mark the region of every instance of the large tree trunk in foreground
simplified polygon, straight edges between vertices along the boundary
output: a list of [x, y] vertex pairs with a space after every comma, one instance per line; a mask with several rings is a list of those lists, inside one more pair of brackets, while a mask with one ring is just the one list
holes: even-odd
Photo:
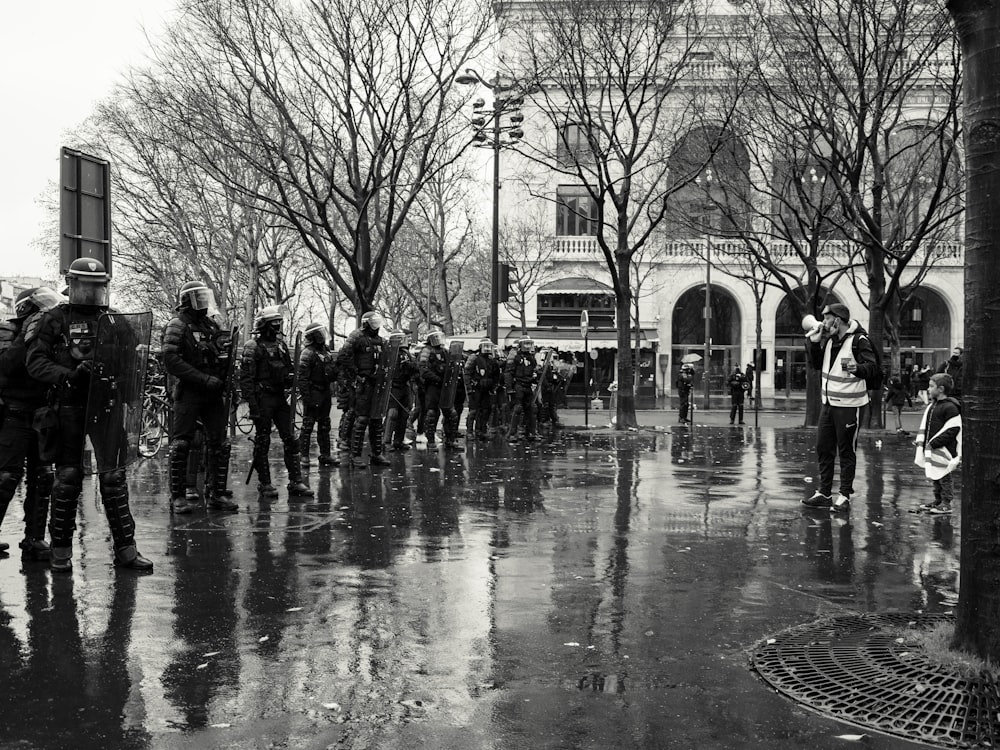
[[955, 646], [1000, 662], [1000, 427], [1000, 347], [995, 346], [1000, 337], [1000, 4], [986, 0], [951, 0], [948, 5], [957, 25], [964, 58], [964, 82], [967, 179], [964, 370], [963, 387], [963, 461], [961, 575]]

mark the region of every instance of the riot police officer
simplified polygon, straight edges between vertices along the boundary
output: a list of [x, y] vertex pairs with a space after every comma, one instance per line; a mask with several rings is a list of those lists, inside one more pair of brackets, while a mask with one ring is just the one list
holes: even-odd
[[405, 430], [411, 409], [412, 395], [411, 383], [418, 375], [417, 365], [405, 340], [400, 347], [397, 364], [392, 376], [387, 419], [386, 441], [390, 444], [390, 451], [406, 451], [411, 446], [404, 442]]
[[226, 391], [230, 386], [232, 346], [231, 332], [222, 330], [213, 317], [217, 313], [214, 293], [202, 281], [189, 281], [178, 290], [176, 314], [164, 328], [161, 341], [162, 358], [166, 371], [174, 378], [169, 480], [171, 505], [175, 513], [188, 514], [197, 508], [197, 500], [186, 492], [189, 459], [200, 420], [203, 429], [205, 452], [205, 493], [209, 508], [230, 512], [239, 510], [227, 485], [231, 451], [226, 432], [228, 417]]
[[438, 420], [444, 411], [445, 443], [446, 447], [454, 447], [457, 436], [457, 416], [453, 408], [441, 409], [441, 392], [450, 363], [448, 351], [444, 347], [444, 337], [441, 331], [431, 331], [428, 335], [418, 360], [419, 377], [424, 394], [424, 428], [428, 449], [436, 448], [436, 433]]
[[[27, 477], [24, 505], [25, 536], [19, 545], [25, 559], [49, 560], [50, 547], [44, 538], [53, 478], [51, 463], [40, 456], [38, 436], [32, 425], [35, 410], [46, 405], [47, 386], [29, 376], [26, 367], [25, 323], [30, 316], [56, 306], [62, 299], [57, 293], [45, 286], [23, 290], [15, 300], [15, 319], [0, 324], [0, 440], [0, 524], [22, 478]], [[0, 542], [0, 552], [6, 551], [8, 544]]]
[[512, 405], [509, 430], [512, 444], [518, 442], [517, 432], [519, 419], [523, 421], [525, 440], [534, 441], [538, 439], [536, 435], [534, 385], [537, 375], [537, 364], [534, 352], [534, 341], [529, 338], [523, 338], [518, 341], [518, 345], [505, 370], [505, 388], [511, 399]]
[[[353, 406], [354, 418], [350, 447], [352, 466], [356, 467], [389, 465], [389, 461], [383, 455], [383, 419], [371, 417], [372, 407], [380, 379], [387, 375], [379, 369], [384, 341], [378, 333], [384, 321], [379, 313], [369, 310], [361, 316], [361, 327], [350, 334], [338, 356], [338, 362], [343, 378], [353, 382], [354, 398]], [[369, 462], [365, 462], [362, 457], [366, 432], [369, 438], [370, 456]]]
[[299, 437], [302, 466], [308, 465], [312, 430], [316, 427], [319, 452], [318, 462], [322, 466], [337, 466], [340, 462], [331, 455], [331, 429], [332, 388], [337, 380], [337, 369], [335, 357], [327, 345], [327, 330], [321, 323], [311, 323], [304, 332], [305, 344], [297, 367], [296, 381], [300, 399], [303, 407], [303, 419]]
[[[96, 342], [98, 318], [108, 310], [108, 276], [102, 262], [80, 257], [69, 266], [66, 276], [69, 292], [68, 302], [34, 316], [28, 321], [26, 332], [28, 374], [55, 389], [59, 426], [56, 434], [55, 469], [49, 529], [51, 546], [50, 565], [53, 571], [68, 572], [72, 570], [72, 546], [76, 515], [84, 474], [83, 462], [84, 442], [90, 428], [86, 423], [86, 409]], [[154, 564], [139, 553], [134, 539], [135, 525], [129, 506], [129, 496], [124, 467], [98, 473], [101, 499], [113, 538], [115, 566], [150, 571]], [[106, 441], [117, 439], [92, 431], [90, 438], [96, 452], [106, 450]]]
[[470, 437], [474, 435], [477, 440], [486, 440], [496, 392], [500, 385], [501, 370], [495, 354], [495, 345], [488, 337], [481, 340], [476, 351], [467, 358], [464, 368], [467, 395], [469, 408], [465, 433]]
[[258, 476], [258, 493], [266, 497], [275, 497], [278, 493], [272, 484], [268, 458], [272, 426], [276, 427], [283, 444], [284, 461], [288, 474], [288, 491], [290, 496], [310, 497], [314, 492], [303, 482], [299, 454], [299, 444], [293, 430], [293, 416], [286, 392], [294, 386], [293, 363], [282, 333], [283, 314], [279, 305], [262, 308], [255, 322], [256, 337], [246, 342], [242, 353], [240, 376], [241, 393], [248, 404], [250, 416], [255, 426], [253, 466]]

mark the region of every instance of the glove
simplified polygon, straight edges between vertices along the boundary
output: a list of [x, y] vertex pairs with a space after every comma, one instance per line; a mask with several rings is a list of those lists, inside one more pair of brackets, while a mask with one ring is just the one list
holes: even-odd
[[224, 382], [220, 378], [210, 375], [204, 379], [204, 387], [209, 391], [213, 392], [222, 390], [224, 386]]
[[67, 377], [67, 382], [75, 386], [79, 386], [83, 384], [88, 380], [91, 373], [93, 363], [90, 361], [82, 361], [77, 366]]

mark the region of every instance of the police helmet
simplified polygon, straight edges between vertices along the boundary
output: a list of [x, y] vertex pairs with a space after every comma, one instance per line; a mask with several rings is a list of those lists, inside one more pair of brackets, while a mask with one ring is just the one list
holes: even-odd
[[328, 338], [327, 328], [322, 323], [314, 322], [308, 325], [304, 332], [305, 339], [310, 342], [320, 344], [325, 344]]
[[17, 297], [15, 301], [15, 313], [17, 318], [25, 318], [38, 311], [45, 311], [51, 309], [59, 304], [64, 298], [48, 287], [43, 286], [23, 290]]
[[535, 346], [534, 340], [529, 337], [525, 337], [518, 340], [518, 349], [523, 352], [534, 352]]
[[384, 320], [380, 313], [373, 311], [367, 311], [361, 317], [361, 323], [362, 327], [366, 327], [373, 332], [377, 332], [384, 324]]
[[103, 263], [91, 258], [78, 258], [71, 263], [66, 273], [66, 279], [68, 286], [68, 295], [70, 304], [88, 306], [104, 306], [108, 304], [108, 287], [109, 277]]
[[439, 330], [433, 330], [428, 333], [426, 339], [426, 344], [430, 346], [439, 346], [443, 345], [444, 339], [444, 334]]
[[189, 281], [178, 290], [177, 301], [178, 310], [186, 308], [195, 311], [207, 311], [210, 315], [216, 308], [216, 303], [213, 291], [205, 283], [198, 281]]
[[478, 352], [485, 354], [492, 354], [496, 351], [496, 346], [492, 340], [488, 338], [484, 338], [479, 341], [478, 348]]
[[267, 326], [273, 326], [276, 322], [279, 332], [283, 321], [284, 315], [281, 307], [276, 305], [263, 308], [258, 314], [255, 320], [255, 329], [262, 332]]

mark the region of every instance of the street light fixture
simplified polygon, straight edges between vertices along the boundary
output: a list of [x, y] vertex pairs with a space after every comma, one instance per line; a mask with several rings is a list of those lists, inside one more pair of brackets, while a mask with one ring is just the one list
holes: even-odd
[[[482, 85], [493, 93], [492, 107], [486, 109], [486, 102], [480, 97], [472, 103], [473, 113], [471, 124], [474, 130], [473, 141], [477, 146], [488, 147], [493, 150], [492, 229], [491, 244], [491, 283], [487, 335], [498, 346], [498, 311], [500, 294], [499, 283], [499, 224], [500, 152], [502, 148], [509, 147], [525, 135], [520, 126], [524, 119], [518, 108], [524, 103], [523, 94], [504, 96], [505, 92], [512, 92], [518, 87], [514, 84], [501, 83], [499, 71], [488, 81], [473, 69], [466, 69], [465, 73], [456, 77], [456, 83], [463, 85]], [[506, 114], [508, 122], [504, 124], [503, 119]]]

